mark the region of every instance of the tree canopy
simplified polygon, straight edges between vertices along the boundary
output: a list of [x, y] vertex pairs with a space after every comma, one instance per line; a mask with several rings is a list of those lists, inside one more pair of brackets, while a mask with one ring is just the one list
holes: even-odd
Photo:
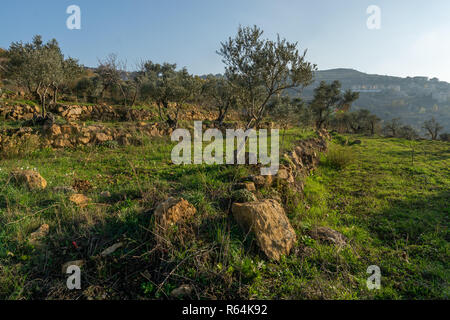
[[262, 38], [264, 32], [257, 26], [252, 27], [239, 27], [237, 34], [234, 38], [230, 37], [227, 41], [223, 42], [218, 52], [225, 66], [225, 76], [235, 90], [242, 110], [247, 119], [246, 129], [258, 126], [266, 112], [267, 106], [271, 98], [276, 95], [281, 95], [286, 89], [295, 88], [300, 89], [312, 83], [314, 72], [317, 66], [305, 60], [306, 50], [301, 54], [297, 48], [298, 44], [289, 42], [285, 39], [281, 39], [279, 35], [275, 41]]

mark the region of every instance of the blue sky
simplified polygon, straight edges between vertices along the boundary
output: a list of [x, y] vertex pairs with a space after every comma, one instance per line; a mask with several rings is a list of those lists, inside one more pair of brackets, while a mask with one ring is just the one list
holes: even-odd
[[[107, 0], [53, 0], [31, 1], [16, 0], [2, 2], [0, 14], [0, 47], [7, 48], [12, 41], [30, 41], [34, 34], [40, 34], [47, 40], [54, 37], [58, 40], [65, 54], [79, 59], [81, 63], [90, 66], [97, 66], [97, 60], [113, 52], [126, 61], [130, 70], [140, 58], [150, 59], [156, 62], [175, 62], [180, 66], [186, 66], [194, 74], [218, 73], [224, 70], [219, 56], [214, 52], [220, 47], [220, 42], [235, 34], [239, 24], [246, 25], [256, 24], [264, 30], [267, 37], [274, 38], [277, 33], [291, 41], [298, 41], [301, 49], [309, 48], [307, 58], [321, 69], [342, 67], [357, 69], [364, 72], [402, 76], [415, 76], [420, 75], [439, 78], [450, 82], [450, 0], [423, 1], [419, 0], [368, 0], [348, 0], [344, 1], [320, 0], [311, 1], [295, 0], [133, 0], [124, 1]], [[74, 4], [81, 8], [81, 30], [67, 30], [66, 25], [66, 7]], [[368, 5], [378, 5], [381, 10], [381, 30], [369, 30], [365, 24], [369, 16], [366, 12]]]

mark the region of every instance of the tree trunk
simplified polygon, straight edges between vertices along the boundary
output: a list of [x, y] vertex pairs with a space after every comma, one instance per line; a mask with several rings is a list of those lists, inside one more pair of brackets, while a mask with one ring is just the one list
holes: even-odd
[[57, 102], [57, 97], [58, 89], [59, 88], [55, 87], [53, 93], [53, 103], [56, 104]]

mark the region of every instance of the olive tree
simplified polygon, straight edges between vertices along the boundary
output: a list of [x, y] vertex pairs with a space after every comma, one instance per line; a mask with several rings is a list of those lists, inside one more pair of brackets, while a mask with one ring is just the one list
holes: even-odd
[[124, 83], [122, 79], [122, 73], [126, 68], [126, 63], [118, 59], [117, 54], [110, 54], [104, 59], [98, 61], [97, 73], [101, 81], [102, 85], [102, 89], [100, 93], [100, 98], [103, 102], [105, 92], [111, 91], [115, 88], [119, 89], [121, 93], [123, 98], [123, 102], [126, 107], [127, 103], [127, 97], [124, 86]]
[[[172, 64], [166, 63], [160, 64], [147, 61], [145, 64], [146, 79], [141, 88], [141, 95], [145, 98], [157, 103], [160, 120], [165, 122], [172, 128], [177, 127], [179, 114], [184, 103], [191, 98], [198, 89], [198, 82], [193, 76], [189, 74], [186, 68], [180, 70], [176, 70], [176, 64]], [[174, 103], [176, 107], [171, 110], [169, 103]]]
[[318, 130], [325, 126], [330, 119], [331, 115], [336, 111], [341, 110], [345, 111], [349, 110], [352, 103], [359, 98], [359, 93], [348, 90], [344, 93], [341, 92], [341, 84], [338, 80], [328, 84], [324, 81], [321, 81], [318, 87], [314, 89], [314, 97], [309, 103], [309, 107], [313, 116], [316, 128]]
[[44, 44], [40, 35], [36, 35], [31, 43], [13, 42], [8, 51], [8, 57], [7, 72], [8, 76], [20, 86], [26, 89], [32, 94], [39, 98], [42, 108], [43, 117], [46, 113], [47, 99], [53, 92], [53, 100], [56, 101], [57, 92], [61, 85], [72, 79], [81, 70], [76, 60], [69, 58], [65, 60], [57, 41], [53, 39]]
[[305, 61], [306, 49], [301, 55], [297, 47], [297, 43], [292, 43], [278, 36], [276, 41], [264, 39], [262, 30], [256, 26], [252, 27], [239, 27], [237, 34], [234, 38], [230, 37], [227, 41], [221, 43], [221, 48], [217, 53], [221, 56], [225, 67], [225, 76], [236, 91], [239, 102], [247, 121], [246, 129], [257, 127], [265, 114], [269, 101], [273, 96], [282, 94], [286, 89], [295, 88], [300, 89], [312, 83], [314, 72], [317, 66]]
[[400, 127], [401, 129], [402, 124], [401, 120], [398, 118], [394, 118], [386, 123], [384, 127], [384, 129], [385, 133], [390, 135], [393, 137], [397, 137]]
[[436, 121], [434, 117], [433, 118], [429, 120], [424, 122], [423, 127], [423, 129], [425, 129], [431, 138], [433, 140], [437, 140], [439, 132], [444, 128]]
[[237, 101], [233, 88], [227, 80], [222, 78], [218, 78], [214, 76], [208, 76], [202, 87], [202, 93], [206, 98], [208, 105], [216, 107], [218, 110], [218, 115], [216, 121], [220, 126], [222, 124], [229, 110], [236, 107]]

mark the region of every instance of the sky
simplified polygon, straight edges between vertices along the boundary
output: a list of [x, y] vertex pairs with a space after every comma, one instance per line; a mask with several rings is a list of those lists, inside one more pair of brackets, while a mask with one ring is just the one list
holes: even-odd
[[[8, 48], [12, 41], [30, 42], [34, 34], [41, 34], [45, 40], [56, 38], [66, 56], [77, 58], [84, 65], [92, 67], [98, 65], [98, 60], [113, 52], [126, 62], [128, 70], [133, 70], [140, 59], [149, 59], [155, 62], [170, 62], [186, 68], [194, 74], [222, 73], [224, 69], [220, 56], [216, 52], [220, 47], [220, 42], [235, 34], [239, 26], [257, 25], [263, 29], [265, 37], [275, 39], [277, 34], [292, 42], [297, 42], [301, 50], [308, 49], [307, 60], [316, 64], [320, 70], [335, 68], [350, 68], [373, 74], [400, 76], [427, 76], [450, 82], [450, 1], [446, 0], [348, 0], [344, 1], [326, 0], [132, 0], [125, 1], [111, 0], [50, 0], [32, 1], [2, 1], [0, 16], [0, 47]], [[65, 24], [69, 15], [65, 12], [69, 5], [78, 5], [81, 11], [81, 30], [69, 30]], [[371, 4], [380, 8], [380, 29], [369, 29], [366, 22], [373, 14], [366, 11]]]

